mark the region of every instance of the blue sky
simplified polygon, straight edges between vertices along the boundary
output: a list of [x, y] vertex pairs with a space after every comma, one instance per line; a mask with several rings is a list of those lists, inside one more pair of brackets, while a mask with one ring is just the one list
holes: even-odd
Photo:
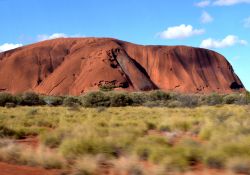
[[217, 51], [226, 57], [233, 66], [235, 71], [243, 82], [247, 89], [250, 89], [250, 0], [128, 0], [124, 1], [114, 0], [0, 0], [0, 51], [7, 50], [18, 46], [25, 45], [39, 41], [59, 37], [91, 36], [100, 37], [112, 37], [140, 44], [167, 45], [185, 45], [208, 48]]

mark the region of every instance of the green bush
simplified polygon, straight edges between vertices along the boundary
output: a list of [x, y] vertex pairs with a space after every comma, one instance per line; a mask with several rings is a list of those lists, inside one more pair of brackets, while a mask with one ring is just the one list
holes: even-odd
[[172, 100], [168, 102], [167, 107], [174, 108], [178, 107], [182, 107], [183, 104], [181, 104], [183, 103], [177, 100]]
[[78, 98], [69, 96], [67, 98], [66, 96], [63, 100], [63, 105], [66, 106], [72, 107], [75, 106], [81, 105], [80, 99], [79, 101]]
[[36, 105], [44, 105], [45, 103], [39, 96], [39, 95], [32, 92], [27, 92], [21, 95], [21, 105], [33, 106]]
[[79, 157], [81, 158], [77, 159], [75, 164], [74, 167], [72, 175], [97, 175], [98, 166], [99, 166], [97, 158], [93, 156], [87, 155], [88, 156]]
[[176, 155], [174, 156], [166, 156], [164, 159], [161, 164], [164, 168], [166, 172], [183, 172], [187, 170], [188, 170], [189, 166], [188, 162], [181, 156], [180, 155]]
[[147, 92], [134, 92], [130, 93], [124, 92], [105, 92], [109, 90], [101, 90], [103, 91], [90, 92], [81, 97], [67, 96], [64, 97], [60, 96], [40, 96], [32, 92], [27, 92], [21, 95], [14, 96], [10, 94], [6, 93], [0, 93], [0, 106], [14, 107], [17, 105], [29, 105], [27, 106], [42, 105], [57, 106], [61, 105], [73, 107], [81, 105], [85, 107], [106, 107], [113, 106], [111, 107], [130, 106], [136, 106], [159, 107], [168, 107], [172, 108], [179, 107], [187, 107], [191, 108], [203, 105], [212, 105], [210, 106], [221, 104], [233, 104], [242, 105], [250, 103], [250, 97], [249, 92], [245, 92], [245, 94], [235, 94], [221, 95], [214, 93], [210, 95], [185, 94], [177, 93], [172, 93], [164, 92], [159, 90]]
[[207, 153], [209, 154], [203, 158], [205, 159], [203, 160], [206, 165], [211, 168], [221, 169], [225, 167], [225, 163], [226, 159], [224, 154], [223, 153], [215, 152], [209, 152], [211, 153]]
[[229, 143], [221, 145], [221, 151], [225, 154], [230, 157], [245, 156], [250, 156], [250, 148], [249, 144], [243, 143]]
[[185, 107], [193, 107], [198, 106], [198, 100], [199, 102], [198, 96], [194, 95], [190, 95], [180, 94], [176, 96], [176, 98], [180, 103], [181, 101], [182, 106]]
[[83, 96], [81, 101], [83, 106], [86, 107], [97, 107], [102, 106], [106, 107], [110, 106], [110, 97], [106, 94], [102, 92], [91, 92], [87, 93], [87, 94]]
[[94, 155], [103, 154], [109, 156], [114, 156], [116, 150], [112, 142], [110, 142], [104, 139], [100, 138], [95, 138], [83, 137], [85, 138], [72, 139], [68, 139], [62, 142], [62, 143], [59, 148], [63, 155], [68, 158], [71, 159], [80, 155], [88, 155], [86, 154]]
[[143, 137], [138, 139], [135, 143], [134, 150], [137, 156], [142, 159], [145, 160], [149, 160], [155, 163], [159, 163], [165, 157], [163, 156], [167, 156], [169, 152], [169, 143], [166, 138], [159, 136], [145, 136]]
[[0, 94], [0, 106], [4, 106], [9, 103], [13, 103], [16, 104], [17, 102], [16, 98], [10, 94], [8, 93], [3, 93], [5, 92], [1, 93]]
[[184, 139], [177, 143], [177, 145], [172, 149], [174, 150], [173, 152], [178, 155], [178, 154], [185, 159], [185, 160], [190, 166], [195, 165], [201, 162], [204, 154], [204, 152], [202, 148], [201, 144], [191, 139]]
[[208, 127], [203, 127], [200, 131], [198, 135], [200, 139], [201, 138], [203, 140], [210, 140], [211, 137], [213, 132], [213, 129]]
[[146, 102], [147, 101], [147, 97], [145, 93], [141, 92], [131, 92], [133, 93], [129, 93], [129, 95], [132, 100], [132, 104], [135, 106], [139, 106]]
[[5, 107], [10, 108], [16, 107], [16, 104], [12, 102], [9, 102], [5, 104]]
[[63, 135], [57, 132], [52, 134], [50, 134], [47, 132], [46, 132], [42, 134], [41, 133], [40, 138], [41, 142], [45, 145], [51, 148], [55, 148], [59, 146], [61, 143], [63, 139]]
[[223, 100], [222, 96], [219, 95], [215, 93], [212, 94], [208, 96], [207, 96], [206, 100], [207, 98], [206, 102], [207, 104], [212, 106], [215, 105], [222, 104]]
[[171, 98], [170, 94], [159, 90], [155, 90], [157, 91], [153, 91], [149, 92], [148, 97], [149, 99], [148, 100], [156, 101], [161, 100], [166, 100], [164, 101], [168, 100], [172, 99]]
[[111, 95], [110, 102], [110, 106], [115, 107], [119, 107], [132, 105], [133, 102], [129, 95], [126, 93], [114, 93]]
[[25, 135], [26, 134], [22, 131], [17, 131], [4, 126], [0, 125], [0, 138], [5, 138], [3, 137], [12, 138], [19, 139], [24, 137]]
[[233, 104], [237, 102], [238, 100], [239, 102], [239, 96], [240, 98], [239, 94], [230, 94], [223, 97], [223, 103], [226, 104]]
[[105, 91], [103, 92], [112, 91], [116, 86], [112, 84], [105, 84], [100, 86], [99, 87], [100, 91]]

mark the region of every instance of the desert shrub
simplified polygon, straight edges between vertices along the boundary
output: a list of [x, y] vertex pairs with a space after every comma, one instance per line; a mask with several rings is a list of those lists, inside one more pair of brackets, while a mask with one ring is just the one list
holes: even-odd
[[167, 124], [160, 124], [158, 130], [162, 132], [167, 132], [171, 131], [171, 127]]
[[100, 106], [101, 107], [97, 107], [96, 110], [99, 114], [100, 113], [106, 111], [108, 109], [106, 107]]
[[166, 100], [164, 101], [169, 100], [171, 99], [169, 98], [171, 98], [169, 93], [158, 90], [154, 91], [149, 92], [148, 96], [148, 100], [155, 101], [162, 100]]
[[91, 92], [87, 93], [87, 94], [83, 96], [81, 101], [83, 106], [86, 107], [94, 107], [103, 106], [107, 107], [110, 106], [110, 97], [104, 93], [102, 92]]
[[203, 150], [201, 145], [197, 142], [191, 139], [183, 139], [185, 140], [181, 140], [178, 144], [177, 142], [176, 148], [174, 148], [175, 154], [179, 155], [185, 159], [186, 163], [187, 161], [189, 165], [194, 165], [202, 161], [203, 153], [204, 155], [204, 150]]
[[180, 155], [176, 155], [174, 156], [166, 156], [164, 159], [161, 163], [161, 164], [164, 168], [166, 172], [182, 172], [188, 170], [189, 166], [188, 162], [181, 156]]
[[131, 105], [133, 102], [129, 95], [126, 93], [114, 93], [111, 95], [110, 102], [110, 106], [115, 107], [119, 107]]
[[79, 99], [75, 97], [67, 96], [69, 97], [65, 97], [63, 100], [63, 104], [64, 106], [68, 106], [71, 107], [80, 105], [81, 103]]
[[149, 160], [156, 163], [161, 161], [165, 155], [167, 155], [169, 151], [169, 143], [166, 138], [159, 136], [155, 136], [151, 135], [153, 136], [145, 136], [141, 138], [138, 139], [135, 143], [134, 150], [137, 156], [142, 159], [145, 160]]
[[13, 140], [12, 139], [0, 138], [0, 149], [3, 148], [7, 147], [8, 146], [13, 144]]
[[5, 107], [10, 108], [16, 107], [16, 104], [12, 102], [7, 102], [5, 105]]
[[135, 156], [130, 156], [128, 157], [124, 157], [120, 159], [116, 160], [113, 161], [115, 174], [121, 174], [138, 175], [144, 175], [145, 173], [145, 172], [142, 165], [140, 163], [139, 159]]
[[49, 134], [48, 132], [45, 132], [39, 135], [41, 136], [39, 138], [42, 143], [47, 146], [51, 148], [54, 148], [59, 146], [63, 139], [63, 134], [58, 131], [57, 132]]
[[28, 110], [26, 114], [29, 116], [32, 116], [38, 114], [38, 110], [39, 111], [37, 108], [33, 108], [32, 106], [32, 108]]
[[84, 155], [89, 154], [94, 155], [103, 154], [109, 156], [114, 156], [115, 152], [114, 151], [116, 150], [112, 142], [110, 142], [104, 139], [100, 138], [94, 138], [84, 137], [86, 138], [71, 139], [67, 139], [63, 141], [59, 148], [60, 148], [60, 150], [64, 156], [70, 159], [74, 159], [76, 157], [80, 155]]
[[160, 100], [156, 101], [145, 101], [147, 102], [143, 103], [143, 106], [151, 108], [154, 107], [160, 107], [165, 106], [164, 103], [164, 101], [158, 101]]
[[245, 142], [237, 143], [229, 143], [231, 142], [224, 144], [221, 145], [220, 150], [225, 154], [230, 157], [245, 156], [250, 156], [250, 150], [249, 143], [243, 143]]
[[47, 105], [52, 106], [58, 106], [63, 104], [63, 98], [59, 96], [58, 97], [56, 96], [46, 96], [44, 97], [43, 98], [44, 101]]
[[50, 151], [47, 151], [45, 148], [41, 147], [37, 148], [39, 149], [34, 150], [30, 148], [25, 148], [19, 145], [16, 145], [12, 144], [5, 147], [0, 148], [0, 160], [8, 162], [11, 162], [19, 164], [35, 166], [41, 166], [47, 169], [59, 169], [63, 167], [65, 162], [63, 158], [57, 154]]
[[207, 104], [213, 106], [211, 105], [215, 105], [222, 104], [223, 100], [222, 96], [219, 95], [215, 93], [212, 94], [211, 93], [208, 97], [207, 95], [206, 102]]
[[144, 175], [144, 171], [142, 167], [137, 164], [138, 165], [134, 165], [129, 168], [127, 172], [128, 174], [133, 175]]
[[200, 139], [201, 138], [203, 140], [209, 140], [211, 137], [212, 133], [212, 129], [208, 128], [202, 128], [199, 133], [198, 135]]
[[16, 104], [17, 102], [17, 101], [16, 97], [11, 95], [12, 94], [6, 93], [0, 93], [0, 106], [5, 106], [11, 103]]
[[103, 92], [112, 91], [116, 86], [112, 84], [105, 84], [100, 86], [99, 87], [100, 91], [105, 91]]
[[225, 155], [223, 153], [214, 151], [215, 152], [210, 152], [205, 156], [204, 156], [203, 160], [205, 164], [206, 165], [211, 168], [221, 169], [225, 167], [225, 163], [226, 159]]
[[19, 139], [24, 137], [25, 135], [25, 134], [22, 130], [18, 131], [14, 130], [2, 125], [0, 125], [0, 138], [3, 137]]
[[177, 100], [172, 100], [167, 103], [167, 107], [173, 108], [178, 107], [182, 107], [182, 102], [181, 102]]
[[39, 97], [39, 95], [32, 92], [27, 92], [21, 95], [21, 105], [33, 106], [34, 105], [42, 105], [46, 103]]
[[153, 130], [157, 128], [156, 124], [152, 122], [146, 122], [146, 126], [147, 130]]
[[239, 96], [240, 98], [239, 94], [230, 94], [223, 97], [223, 103], [226, 104], [233, 104], [237, 102], [238, 100], [239, 102]]
[[232, 172], [242, 174], [250, 175], [250, 160], [249, 158], [245, 158], [239, 157], [238, 158], [234, 158], [228, 161], [227, 166], [227, 168], [231, 170]]
[[139, 92], [135, 92], [133, 93], [129, 93], [130, 98], [132, 99], [132, 103], [134, 106], [138, 106], [141, 105], [147, 101], [147, 95], [145, 93]]
[[[61, 169], [65, 166], [65, 162], [63, 157], [60, 155], [54, 152], [54, 153], [49, 150], [48, 150], [45, 148], [40, 146], [35, 152], [33, 151], [27, 150], [27, 154], [25, 151], [21, 154], [24, 159], [26, 159], [28, 165], [29, 164], [33, 164], [36, 166], [42, 166], [43, 168], [50, 169]], [[30, 163], [28, 162], [31, 161]]]
[[0, 161], [9, 162], [13, 162], [15, 163], [21, 159], [20, 156], [21, 158], [20, 154], [21, 152], [21, 148], [14, 145], [14, 144], [11, 144], [7, 145], [3, 147], [0, 148]]
[[185, 107], [193, 107], [198, 106], [198, 96], [194, 95], [190, 95], [180, 94], [176, 96], [176, 98], [180, 103], [181, 101], [182, 106]]
[[172, 127], [178, 130], [186, 132], [190, 130], [192, 127], [192, 123], [188, 121], [185, 121], [177, 120], [173, 122], [173, 126]]
[[86, 155], [84, 156], [83, 156], [77, 159], [75, 164], [74, 165], [73, 170], [73, 174], [71, 175], [97, 175], [98, 166], [98, 162], [96, 157], [90, 155]]

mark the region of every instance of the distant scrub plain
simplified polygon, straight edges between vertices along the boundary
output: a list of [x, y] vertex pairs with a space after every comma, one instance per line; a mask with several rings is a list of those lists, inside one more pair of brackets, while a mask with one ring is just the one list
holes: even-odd
[[[223, 95], [212, 95], [204, 98], [206, 102], [204, 107], [201, 99], [205, 96], [194, 95], [195, 99], [191, 95], [169, 94], [156, 91], [148, 93], [113, 93], [94, 92], [81, 97], [43, 97], [34, 95], [36, 106], [0, 107], [0, 161], [27, 165], [61, 169], [75, 175], [97, 174], [103, 166], [108, 167], [118, 174], [137, 174], [142, 175], [146, 174], [156, 175], [165, 174], [169, 172], [183, 172], [192, 170], [193, 166], [201, 164], [208, 168], [222, 169], [237, 173], [250, 174], [250, 148], [250, 105], [234, 105], [238, 104], [245, 104], [246, 100], [241, 94]], [[14, 141], [28, 137], [34, 137], [38, 139], [40, 145], [36, 149], [18, 144]], [[30, 104], [31, 93], [26, 95], [25, 101], [19, 104]], [[168, 108], [169, 102], [176, 103], [175, 108]], [[143, 162], [155, 165], [145, 169]], [[52, 106], [41, 106], [46, 101]], [[128, 106], [126, 107], [109, 107], [111, 106]]]

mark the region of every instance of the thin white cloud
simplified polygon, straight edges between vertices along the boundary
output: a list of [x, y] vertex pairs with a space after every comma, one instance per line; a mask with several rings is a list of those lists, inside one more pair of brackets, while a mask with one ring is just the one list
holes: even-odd
[[9, 51], [7, 50], [15, 49], [15, 48], [23, 46], [22, 44], [17, 44], [9, 43], [5, 43], [1, 45], [0, 46], [0, 52]]
[[246, 28], [250, 28], [250, 17], [249, 17], [247, 19], [246, 17], [243, 21], [245, 29]]
[[234, 5], [242, 3], [250, 3], [250, 0], [215, 0], [213, 3], [213, 5], [222, 6], [227, 6]]
[[205, 31], [204, 29], [194, 29], [192, 25], [188, 25], [182, 24], [183, 25], [169, 27], [164, 31], [159, 33], [160, 38], [165, 39], [178, 39], [187, 38], [196, 35], [200, 35], [206, 32]]
[[201, 42], [200, 47], [205, 48], [210, 48], [208, 49], [215, 48], [224, 48], [233, 46], [237, 44], [244, 45], [248, 44], [247, 41], [239, 39], [239, 37], [234, 35], [229, 35], [224, 38], [225, 39], [218, 40], [210, 38], [206, 39]]
[[208, 13], [209, 12], [203, 11], [201, 17], [201, 22], [205, 24], [205, 23], [209, 23], [213, 21], [213, 17]]
[[64, 33], [55, 33], [50, 35], [44, 34], [38, 35], [37, 38], [38, 41], [51, 40], [51, 39], [62, 38], [77, 37], [85, 37], [82, 35], [77, 34], [73, 35], [68, 35]]
[[202, 8], [210, 5], [210, 0], [205, 0], [195, 3], [195, 6], [200, 7]]
[[49, 39], [63, 38], [67, 37], [67, 35], [63, 33], [55, 33], [51, 35], [43, 34], [37, 36], [38, 40], [38, 41], [51, 40]]

